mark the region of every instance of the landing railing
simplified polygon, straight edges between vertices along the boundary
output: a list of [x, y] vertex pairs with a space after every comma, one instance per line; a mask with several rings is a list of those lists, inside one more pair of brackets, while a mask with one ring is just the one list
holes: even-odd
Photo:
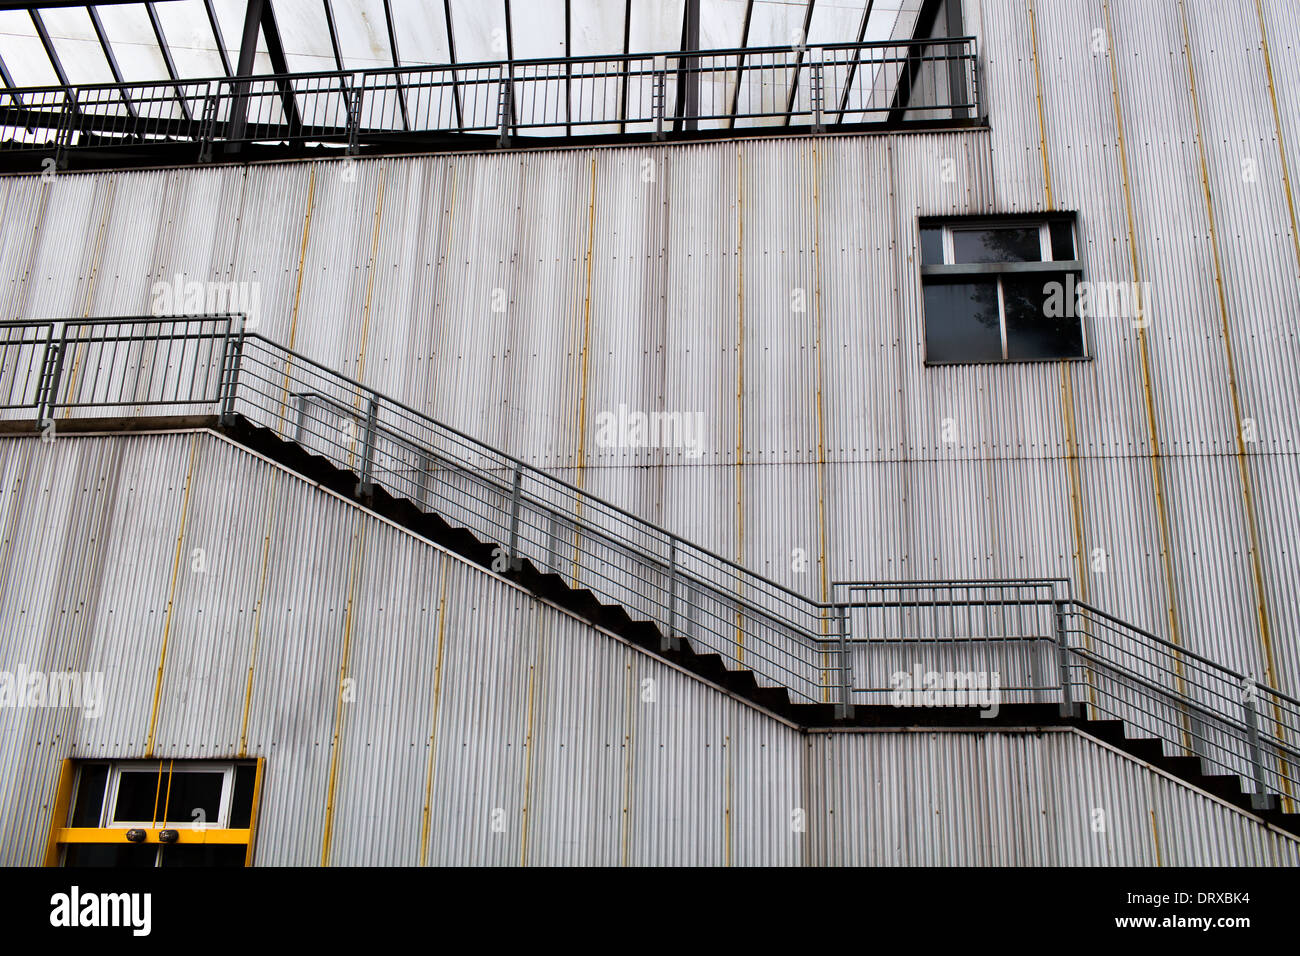
[[971, 581], [835, 582], [849, 617], [850, 671], [856, 675], [851, 700], [898, 706], [971, 706], [988, 708], [989, 703], [1058, 702], [1063, 713], [1121, 720], [1140, 735], [1162, 739], [1169, 754], [1197, 756], [1212, 772], [1237, 775], [1250, 781], [1254, 794], [1300, 795], [1300, 701], [1256, 682], [1253, 676], [1228, 668], [1071, 597], [1067, 579], [1012, 579]]
[[28, 421], [51, 437], [87, 418], [145, 416], [161, 408], [174, 415], [204, 415], [261, 426], [357, 475], [362, 498], [381, 488], [495, 545], [493, 567], [506, 573], [525, 560], [659, 628], [665, 650], [684, 637], [697, 652], [717, 653], [728, 668], [751, 670], [760, 685], [787, 689], [795, 702], [832, 704], [845, 717], [858, 705], [976, 707], [987, 712], [1004, 704], [1052, 703], [1068, 715], [1114, 718], [1163, 741], [1170, 754], [1195, 755], [1209, 767], [1247, 779], [1256, 795], [1300, 793], [1300, 701], [1072, 598], [1066, 579], [834, 583], [831, 602], [815, 602], [783, 586], [359, 383], [299, 353], [244, 330], [238, 315], [27, 321], [0, 324], [0, 419]]
[[428, 140], [429, 134], [490, 136], [501, 146], [523, 137], [600, 137], [647, 134], [656, 139], [699, 130], [848, 129], [864, 125], [938, 124], [978, 120], [980, 114], [974, 37], [835, 44], [816, 47], [758, 47], [602, 57], [575, 57], [401, 67], [397, 69], [0, 89], [0, 151], [41, 150], [59, 156], [78, 149], [107, 150], [155, 145], [193, 145], [197, 162], [249, 143], [298, 145], [333, 144], [354, 152], [367, 145]]

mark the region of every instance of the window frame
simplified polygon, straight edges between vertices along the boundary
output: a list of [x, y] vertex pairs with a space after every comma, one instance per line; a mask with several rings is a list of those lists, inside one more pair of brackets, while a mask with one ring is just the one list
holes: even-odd
[[[132, 829], [144, 830], [143, 845], [151, 845], [161, 850], [164, 845], [158, 836], [165, 829], [177, 831], [176, 845], [218, 844], [244, 846], [244, 867], [252, 864], [265, 768], [265, 757], [220, 760], [122, 759], [64, 759], [52, 812], [45, 861], [46, 866], [63, 866], [67, 848], [75, 844], [119, 844], [125, 841], [125, 831]], [[224, 773], [219, 818], [196, 827], [193, 820], [173, 821], [115, 821], [111, 819], [120, 788], [122, 773], [156, 768], [170, 774], [178, 772]], [[74, 827], [72, 821], [86, 768], [106, 765], [109, 769], [103, 785], [104, 789], [96, 826]], [[254, 775], [248, 828], [233, 828], [229, 826], [234, 809], [234, 797], [238, 772], [241, 767], [252, 767]]]
[[[123, 773], [139, 773], [154, 762], [149, 761], [138, 767], [126, 761], [111, 761], [109, 765], [109, 775], [105, 785], [105, 792], [99, 819], [100, 828], [140, 828], [177, 829], [194, 826], [193, 819], [183, 820], [116, 821], [111, 816], [116, 805]], [[214, 761], [167, 761], [166, 774], [202, 772], [222, 775], [222, 788], [217, 819], [204, 824], [205, 829], [226, 829], [229, 820], [234, 790], [234, 783], [238, 762]], [[167, 794], [165, 786], [158, 796], [158, 802], [166, 806]], [[78, 788], [81, 780], [80, 772], [78, 778]]]
[[[936, 367], [971, 365], [998, 365], [1064, 362], [1088, 362], [1092, 360], [1091, 333], [1086, 314], [1075, 315], [1079, 324], [1082, 355], [1034, 358], [1010, 358], [1003, 275], [1074, 274], [1076, 281], [1082, 281], [1083, 263], [1080, 254], [1077, 214], [1046, 211], [1040, 214], [985, 216], [918, 216], [916, 255], [920, 268], [924, 365]], [[925, 286], [964, 280], [968, 281], [993, 280], [996, 286], [999, 333], [1002, 355], [999, 359], [980, 358], [949, 360], [931, 358], [929, 353], [928, 324], [925, 314]], [[956, 263], [955, 233], [1031, 225], [1038, 227], [1040, 260], [1034, 261], [1013, 261]], [[1068, 223], [1070, 230], [1073, 259], [1052, 260], [1052, 226], [1057, 223]], [[926, 264], [923, 260], [922, 231], [935, 229], [942, 230], [943, 264]]]

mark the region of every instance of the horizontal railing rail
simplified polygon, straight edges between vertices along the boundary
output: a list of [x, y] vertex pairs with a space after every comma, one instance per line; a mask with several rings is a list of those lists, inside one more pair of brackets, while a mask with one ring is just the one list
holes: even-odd
[[728, 668], [751, 670], [760, 685], [785, 688], [796, 702], [831, 703], [844, 716], [857, 704], [933, 705], [1051, 702], [1067, 714], [1116, 718], [1223, 772], [1243, 776], [1255, 794], [1294, 797], [1300, 787], [1300, 700], [1073, 598], [1067, 578], [929, 581], [835, 581], [829, 601], [816, 601], [669, 531], [275, 342], [245, 330], [238, 315], [202, 315], [0, 322], [0, 418], [33, 419], [37, 428], [75, 428], [78, 418], [141, 415], [155, 408], [259, 425], [356, 475], [359, 496], [383, 489], [494, 545], [494, 569], [507, 572], [525, 561], [659, 628], [665, 648], [684, 637], [698, 650], [718, 654]]
[[570, 137], [651, 134], [654, 139], [688, 131], [799, 127], [818, 131], [862, 125], [968, 121], [980, 118], [975, 37], [958, 37], [794, 47], [759, 47], [407, 66], [389, 69], [218, 77], [184, 80], [0, 89], [0, 150], [107, 150], [155, 145], [193, 145], [196, 161], [212, 160], [218, 148], [228, 152], [250, 143], [335, 144], [354, 152], [366, 145], [400, 142], [433, 134], [493, 134], [500, 146], [520, 137]]
[[[865, 677], [853, 689], [860, 699], [881, 700], [896, 692], [897, 677], [911, 677], [907, 667], [924, 668], [924, 673], [943, 672], [945, 666], [1011, 668], [1012, 681], [1001, 671], [993, 671], [1001, 690], [1022, 693], [1021, 699], [1059, 702], [1063, 712], [1115, 718], [1170, 745], [1177, 753], [1198, 757], [1209, 768], [1247, 779], [1255, 795], [1278, 794], [1292, 800], [1300, 791], [1300, 701], [1239, 672], [1071, 597], [1067, 578], [889, 582], [834, 582], [833, 591], [845, 591], [855, 615], [849, 644], [861, 660], [855, 665]], [[1004, 648], [1019, 644], [1020, 655]]]

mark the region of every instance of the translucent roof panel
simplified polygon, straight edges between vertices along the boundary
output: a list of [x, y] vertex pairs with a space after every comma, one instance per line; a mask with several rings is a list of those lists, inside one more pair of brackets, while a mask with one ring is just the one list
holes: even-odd
[[[527, 0], [511, 4], [512, 30], [515, 56], [519, 59], [559, 58], [566, 55], [565, 42], [565, 0]], [[576, 24], [571, 21], [570, 28], [574, 28]]]
[[[500, 62], [512, 53], [515, 60], [620, 56], [626, 47], [632, 55], [677, 51], [682, 45], [686, 0], [511, 0], [389, 0], [398, 58], [402, 67]], [[856, 42], [869, 6], [864, 40], [877, 41], [910, 37], [922, 0], [817, 0], [810, 8], [809, 0], [700, 0], [699, 42], [701, 50], [770, 47], [787, 51], [777, 56], [747, 56], [742, 70], [729, 68], [725, 57], [705, 65], [703, 113], [718, 113], [718, 103], [768, 115], [789, 97], [794, 76], [788, 52], [796, 47]], [[330, 72], [338, 68], [326, 10], [332, 11], [344, 71], [391, 70], [394, 58], [384, 0], [267, 0], [276, 20], [290, 73]], [[205, 0], [156, 0], [154, 7], [174, 66], [181, 80], [223, 76], [238, 65], [247, 0], [211, 0], [218, 28], [214, 31]], [[165, 82], [169, 79], [166, 61], [144, 3], [94, 4], [124, 79], [128, 82]], [[43, 7], [42, 16], [59, 59], [73, 85], [113, 82], [112, 74], [85, 7]], [[0, 10], [0, 56], [18, 86], [56, 86], [58, 77], [26, 10]], [[852, 77], [853, 87], [893, 84], [897, 74], [864, 62]], [[253, 71], [259, 75], [273, 72], [265, 36], [259, 29]], [[636, 78], [600, 95], [633, 98], [648, 95]], [[832, 82], [849, 82], [847, 67]], [[558, 90], [540, 89], [539, 95], [558, 95]], [[796, 98], [807, 92], [794, 88]]]
[[[684, 12], [684, 4], [680, 2], [662, 2], [658, 0], [631, 0], [631, 15], [628, 50], [633, 54], [681, 49]], [[621, 53], [621, 43], [615, 50]], [[739, 41], [738, 29], [735, 43]]]
[[[346, 69], [356, 70], [392, 68], [393, 61], [382, 0], [333, 0], [332, 8], [339, 40], [340, 50]], [[328, 32], [324, 42], [329, 43]], [[399, 52], [402, 38], [399, 36]]]
[[[70, 83], [74, 85], [114, 82], [114, 78], [95, 33], [89, 14], [84, 7], [52, 8], [40, 12], [40, 16]], [[24, 12], [23, 17], [31, 23], [30, 18]]]
[[168, 79], [167, 67], [143, 4], [100, 5], [97, 11], [125, 82], [131, 83], [164, 80]]
[[487, 0], [451, 0], [452, 20], [455, 33], [457, 60], [463, 62], [499, 61], [507, 58], [508, 48], [504, 2], [498, 3]]
[[155, 4], [155, 9], [178, 76], [185, 78], [205, 78], [224, 75], [225, 71], [202, 0], [175, 0], [171, 2]]
[[[430, 2], [414, 4], [398, 3], [391, 5], [395, 31], [402, 66], [445, 64], [451, 60], [443, 4], [434, 0]], [[461, 52], [457, 49], [458, 59]]]
[[[571, 7], [571, 39], [573, 56], [597, 56], [621, 53], [623, 46], [625, 4], [606, 0], [569, 0]], [[674, 49], [680, 38], [673, 41]]]
[[0, 12], [0, 54], [15, 84], [19, 86], [45, 86], [58, 84], [59, 80], [37, 35], [29, 14], [24, 11], [6, 10]]
[[330, 38], [327, 18], [322, 0], [279, 0], [274, 6], [277, 26], [284, 49], [289, 71], [303, 73], [330, 72], [338, 70]]

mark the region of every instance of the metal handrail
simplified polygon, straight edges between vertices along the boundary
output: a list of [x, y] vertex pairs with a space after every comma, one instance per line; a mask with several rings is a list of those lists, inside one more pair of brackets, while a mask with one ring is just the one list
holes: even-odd
[[[807, 126], [822, 132], [830, 120], [843, 129], [847, 118], [893, 127], [917, 120], [964, 122], [980, 115], [974, 36], [827, 44], [816, 47], [775, 46], [432, 64], [365, 70], [208, 77], [181, 80], [37, 86], [0, 90], [0, 140], [0, 150], [138, 147], [144, 143], [196, 143], [199, 162], [212, 159], [214, 143], [229, 143], [232, 151], [247, 142], [342, 143], [353, 153], [364, 143], [391, 143], [418, 134], [497, 133], [501, 146], [521, 132], [563, 131], [565, 136], [652, 133], [657, 140], [682, 120], [692, 120], [692, 128], [736, 130], [736, 119], [754, 120], [754, 127]], [[925, 71], [953, 82], [927, 84], [924, 103], [912, 98], [900, 108], [889, 93], [900, 83], [915, 84]], [[686, 106], [679, 95], [665, 95], [668, 87], [717, 93], [716, 102], [695, 95]], [[791, 95], [771, 97], [771, 85], [779, 82]]]
[[[1004, 689], [1031, 701], [1058, 701], [1064, 713], [1092, 712], [1118, 717], [1219, 768], [1250, 777], [1258, 794], [1300, 792], [1300, 700], [1072, 597], [1068, 578], [833, 582], [830, 601], [813, 600], [417, 410], [295, 351], [242, 328], [241, 316], [211, 315], [0, 322], [0, 393], [14, 397], [0, 412], [35, 412], [38, 428], [111, 409], [185, 406], [266, 427], [360, 476], [358, 493], [381, 487], [440, 513], [449, 524], [467, 528], [505, 553], [504, 571], [526, 557], [540, 569], [557, 568], [571, 583], [658, 625], [666, 644], [684, 638], [803, 701], [834, 704], [841, 715], [887, 689], [872, 679], [872, 668], [898, 664], [905, 654], [960, 655], [1012, 668]], [[350, 426], [330, 431], [323, 416], [302, 414], [307, 402], [319, 403]], [[300, 404], [296, 424], [287, 406]], [[1054, 665], [1042, 655], [1054, 648]]]

